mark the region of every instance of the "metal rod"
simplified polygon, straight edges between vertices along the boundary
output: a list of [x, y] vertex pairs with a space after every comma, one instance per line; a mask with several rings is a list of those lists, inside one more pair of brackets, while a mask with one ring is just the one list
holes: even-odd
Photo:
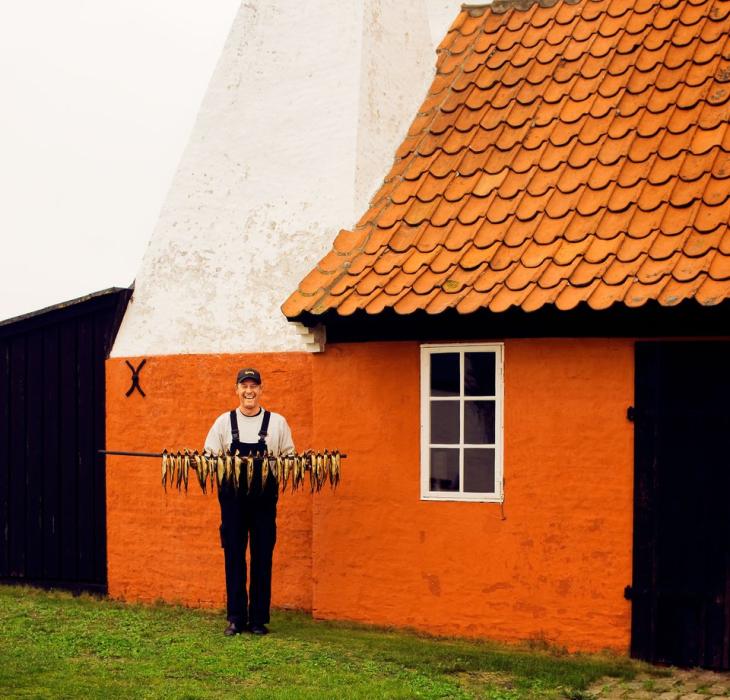
[[[140, 457], [153, 458], [161, 458], [163, 453], [134, 452], [122, 451], [98, 450], [99, 454], [111, 455], [128, 456]], [[345, 458], [348, 456], [345, 454], [340, 454], [340, 458]], [[175, 453], [167, 453], [171, 455]]]
[[119, 451], [98, 450], [98, 454], [129, 456], [141, 457], [158, 458], [162, 458], [162, 453], [133, 452]]

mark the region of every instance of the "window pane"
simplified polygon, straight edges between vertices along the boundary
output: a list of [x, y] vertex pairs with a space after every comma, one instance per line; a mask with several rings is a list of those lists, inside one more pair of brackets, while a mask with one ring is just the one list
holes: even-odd
[[430, 490], [435, 491], [459, 491], [459, 450], [447, 448], [432, 448], [430, 452], [431, 454]]
[[431, 375], [431, 396], [459, 396], [459, 353], [434, 353], [430, 355]]
[[489, 493], [495, 492], [495, 450], [490, 448], [484, 449], [464, 449], [464, 492]]
[[430, 402], [431, 408], [431, 420], [430, 443], [435, 444], [458, 444], [460, 435], [459, 426], [459, 401], [432, 401]]
[[466, 352], [464, 368], [465, 373], [464, 382], [464, 391], [465, 395], [476, 396], [495, 396], [495, 369], [496, 355], [492, 352]]
[[495, 440], [495, 401], [491, 400], [472, 400], [464, 402], [464, 442], [467, 444], [494, 444]]

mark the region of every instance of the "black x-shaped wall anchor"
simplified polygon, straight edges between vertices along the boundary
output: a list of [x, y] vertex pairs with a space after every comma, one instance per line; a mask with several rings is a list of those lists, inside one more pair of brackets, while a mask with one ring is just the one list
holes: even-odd
[[139, 384], [139, 373], [145, 364], [147, 359], [143, 359], [136, 369], [127, 359], [126, 363], [132, 373], [132, 378], [131, 376], [132, 383], [125, 395], [129, 398], [136, 388], [143, 397], [147, 396]]

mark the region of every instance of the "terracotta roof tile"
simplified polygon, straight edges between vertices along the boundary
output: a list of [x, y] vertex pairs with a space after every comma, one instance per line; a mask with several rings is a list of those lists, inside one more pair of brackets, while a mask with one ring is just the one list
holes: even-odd
[[702, 283], [696, 290], [695, 297], [702, 305], [714, 305], [719, 303], [726, 298], [725, 288], [726, 282], [723, 280], [719, 281], [709, 278], [705, 278]]
[[466, 243], [473, 240], [477, 245], [483, 247], [491, 245], [494, 241], [494, 237], [497, 233], [497, 229], [493, 226], [484, 218], [479, 218], [469, 225], [465, 225], [457, 220], [452, 221], [446, 228], [446, 233], [443, 245], [451, 250], [463, 248]]
[[633, 239], [625, 237], [621, 255], [623, 259], [637, 259], [641, 262], [648, 257], [657, 260], [666, 260], [677, 250], [681, 248], [690, 232], [689, 228], [674, 234], [667, 234], [660, 232], [654, 232], [641, 239]]
[[377, 314], [388, 308], [404, 314], [422, 310], [435, 315], [452, 307], [464, 314], [484, 307], [496, 312], [517, 306], [531, 312], [549, 303], [565, 310], [584, 303], [597, 310], [618, 303], [637, 307], [652, 299], [669, 306], [693, 297], [701, 304], [717, 304], [730, 294], [730, 0], [495, 0], [491, 6], [464, 6], [438, 49], [437, 75], [399, 150], [383, 184], [353, 231], [340, 231], [330, 251], [282, 307], [287, 316], [323, 312]]

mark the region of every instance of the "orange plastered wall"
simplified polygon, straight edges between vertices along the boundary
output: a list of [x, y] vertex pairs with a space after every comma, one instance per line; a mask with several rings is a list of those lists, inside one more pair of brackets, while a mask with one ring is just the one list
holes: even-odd
[[[266, 408], [283, 414], [290, 424], [298, 450], [312, 447], [312, 415], [311, 356], [304, 353], [268, 353], [257, 355], [190, 355], [149, 357], [140, 374], [140, 385], [147, 396], [143, 397], [136, 391], [126, 398], [132, 377], [125, 360], [137, 367], [142, 358], [113, 358], [106, 362], [107, 396], [107, 450], [154, 452], [179, 448], [201, 449], [210, 426], [218, 415], [238, 405], [234, 390], [237, 369], [251, 365], [261, 370], [264, 387], [262, 402]], [[148, 601], [159, 599], [198, 606], [217, 607], [225, 606], [225, 576], [219, 536], [220, 513], [216, 494], [203, 495], [196, 484], [191, 484], [187, 494], [161, 489], [159, 460], [116, 456], [107, 458], [108, 594], [117, 598]], [[279, 499], [272, 603], [276, 606], [311, 609], [312, 586], [311, 565], [311, 496], [305, 493], [283, 494]]]
[[419, 444], [419, 343], [376, 343], [329, 346], [324, 354], [313, 357], [314, 444], [347, 450], [341, 487], [335, 495], [324, 493], [314, 499], [313, 555], [314, 616], [419, 628], [437, 634], [481, 636], [507, 640], [538, 638], [579, 650], [610, 648], [626, 652], [630, 638], [630, 605], [623, 597], [623, 588], [631, 582], [633, 459], [633, 425], [626, 420], [626, 409], [633, 401], [633, 341], [622, 339], [529, 339], [504, 342], [504, 488], [505, 504], [420, 501]]

